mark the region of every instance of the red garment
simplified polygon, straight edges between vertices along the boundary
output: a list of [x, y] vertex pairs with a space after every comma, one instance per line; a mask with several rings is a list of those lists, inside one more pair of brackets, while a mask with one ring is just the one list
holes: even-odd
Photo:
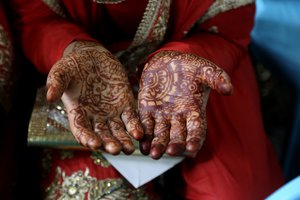
[[[250, 39], [249, 35], [253, 25], [254, 6], [245, 6], [222, 13], [201, 24], [185, 37], [185, 32], [189, 30], [196, 20], [200, 18], [212, 4], [213, 0], [192, 0], [188, 1], [174, 0], [171, 8], [170, 26], [167, 33], [168, 37], [163, 47], [157, 50], [174, 50], [196, 54], [213, 62], [230, 74], [234, 88], [233, 95], [226, 97], [219, 95], [212, 91], [209, 100], [207, 110], [208, 136], [203, 147], [195, 159], [188, 159], [184, 162], [182, 171], [186, 186], [183, 194], [186, 199], [223, 199], [227, 200], [242, 199], [262, 199], [279, 187], [284, 182], [275, 156], [264, 131], [260, 108], [259, 96], [255, 76], [247, 48]], [[64, 19], [57, 15], [39, 0], [33, 0], [29, 2], [24, 0], [15, 0], [13, 6], [21, 16], [18, 22], [21, 33], [21, 39], [25, 53], [41, 72], [47, 73], [55, 62], [60, 59], [63, 51], [70, 42], [76, 40], [98, 40], [109, 49], [114, 51], [122, 49], [129, 45], [140, 21], [147, 1], [143, 0], [127, 0], [119, 4], [105, 5], [96, 4], [90, 0], [82, 1], [63, 1], [64, 6], [68, 11], [69, 20]]]

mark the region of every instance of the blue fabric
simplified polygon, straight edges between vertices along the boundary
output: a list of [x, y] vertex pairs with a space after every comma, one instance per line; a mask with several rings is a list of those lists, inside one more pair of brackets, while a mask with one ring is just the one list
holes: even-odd
[[299, 200], [300, 198], [300, 176], [298, 176], [298, 177], [287, 183], [283, 186], [268, 197], [267, 196], [266, 200]]
[[293, 83], [298, 88], [300, 88], [300, 77], [299, 79], [300, 71], [300, 0], [256, 0], [256, 12], [255, 25], [252, 34], [252, 40], [258, 50], [270, 59], [272, 59], [272, 64], [275, 64]]
[[[290, 180], [300, 174], [300, 0], [256, 0], [256, 10], [255, 25], [251, 35], [253, 48], [256, 55], [266, 63], [268, 63], [270, 68], [284, 75], [290, 82], [295, 89], [296, 98], [295, 113], [292, 129], [283, 166], [286, 179]], [[300, 188], [298, 184], [299, 192]]]
[[[285, 158], [284, 167], [283, 165], [286, 179], [289, 180], [299, 175], [300, 173], [300, 95], [298, 95], [295, 107], [295, 111], [294, 124], [289, 141], [287, 148], [287, 152]], [[300, 194], [300, 184], [298, 188]]]

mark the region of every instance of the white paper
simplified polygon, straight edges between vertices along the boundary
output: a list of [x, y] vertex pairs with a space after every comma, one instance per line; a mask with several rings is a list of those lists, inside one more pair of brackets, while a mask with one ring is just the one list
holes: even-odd
[[134, 155], [130, 155], [130, 156], [122, 154], [115, 156], [109, 154], [103, 153], [103, 155], [110, 163], [112, 165], [136, 188], [141, 186], [162, 174], [180, 162], [185, 158], [183, 157], [174, 157], [164, 156], [158, 160], [153, 160], [150, 156]]

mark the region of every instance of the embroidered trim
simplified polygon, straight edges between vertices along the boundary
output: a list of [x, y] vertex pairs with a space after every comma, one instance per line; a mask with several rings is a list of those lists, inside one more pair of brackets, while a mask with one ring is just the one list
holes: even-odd
[[12, 45], [9, 39], [8, 40], [8, 35], [3, 26], [0, 25], [0, 87], [3, 87], [6, 83], [7, 80], [5, 80], [9, 77], [10, 71], [10, 69], [12, 65]]
[[60, 16], [64, 18], [66, 18], [66, 14], [65, 10], [62, 5], [60, 0], [42, 0], [51, 10]]
[[243, 6], [253, 3], [254, 3], [254, 0], [216, 0], [211, 6], [204, 16], [200, 18], [200, 19], [197, 23], [201, 24], [202, 23], [207, 20], [210, 19], [220, 13]]
[[86, 196], [90, 200], [112, 199], [127, 200], [144, 200], [151, 199], [147, 195], [143, 188], [135, 189], [130, 186], [121, 178], [111, 179], [98, 180], [90, 175], [90, 171], [87, 167], [84, 172], [80, 170], [72, 173], [70, 176], [67, 176], [65, 172], [59, 167], [57, 167], [55, 180], [52, 183], [46, 190], [46, 199], [50, 200], [51, 199], [66, 200], [64, 199], [72, 200], [70, 199], [79, 200], [84, 200]]
[[101, 4], [117, 4], [122, 2], [126, 0], [93, 0], [93, 2]]
[[160, 1], [154, 0], [149, 0], [144, 14], [140, 24], [138, 28], [133, 41], [130, 48], [155, 41], [161, 42], [166, 32], [167, 24], [168, 22], [170, 5], [171, 1], [169, 0], [163, 0], [165, 1], [159, 0]]
[[101, 152], [97, 151], [93, 151], [90, 157], [92, 158], [90, 159], [93, 159], [95, 165], [98, 165], [103, 167], [106, 168], [110, 166], [110, 164], [103, 156]]
[[142, 19], [138, 27], [137, 31], [131, 44], [129, 48], [124, 51], [118, 53], [117, 56], [124, 66], [127, 68], [129, 76], [136, 74], [137, 67], [146, 57], [150, 53], [154, 51], [163, 41], [166, 33], [169, 16], [170, 7], [171, 3], [171, 0], [149, 0], [147, 5]]
[[10, 94], [12, 88], [14, 84], [14, 77], [15, 79], [13, 72], [14, 71], [12, 63], [13, 63], [13, 47], [11, 41], [9, 40], [9, 36], [2, 25], [0, 25], [0, 102], [3, 106], [4, 109], [8, 110], [11, 106], [11, 98], [12, 94]]
[[49, 104], [46, 99], [46, 92], [45, 87], [38, 89], [33, 111], [31, 117], [28, 129], [28, 136], [27, 140], [29, 145], [46, 146], [52, 147], [65, 148], [69, 146], [75, 148], [82, 148], [74, 138], [71, 132], [70, 132], [68, 120], [65, 109], [62, 102], [60, 101], [54, 104]]

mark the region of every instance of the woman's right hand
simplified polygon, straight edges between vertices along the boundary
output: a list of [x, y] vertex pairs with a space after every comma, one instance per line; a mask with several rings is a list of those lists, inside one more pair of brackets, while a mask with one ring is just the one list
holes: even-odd
[[70, 128], [76, 140], [84, 146], [94, 150], [100, 148], [109, 153], [113, 154], [117, 154], [121, 151], [127, 154], [131, 154], [135, 149], [130, 137], [127, 132], [136, 140], [140, 140], [143, 136], [143, 131], [137, 115], [134, 108], [134, 99], [127, 76], [121, 63], [107, 50], [99, 44], [94, 42], [79, 41], [75, 41], [66, 48], [63, 58], [56, 63], [50, 71], [47, 80], [47, 101], [52, 102], [61, 99], [67, 110]]

